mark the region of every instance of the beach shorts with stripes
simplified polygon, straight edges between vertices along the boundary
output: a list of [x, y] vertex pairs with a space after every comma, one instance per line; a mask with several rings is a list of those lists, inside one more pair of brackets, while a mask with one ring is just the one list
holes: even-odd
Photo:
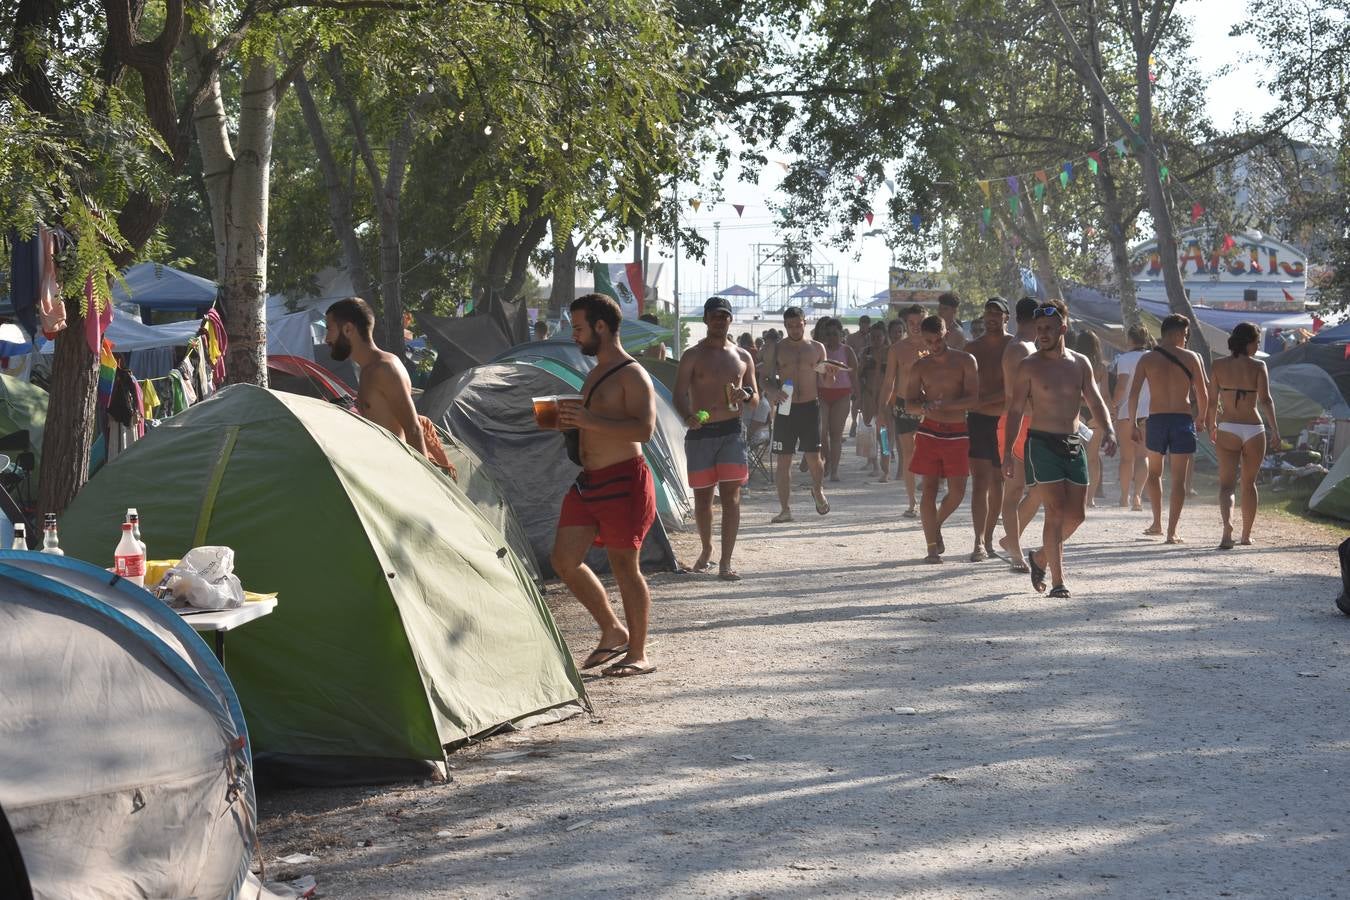
[[737, 417], [728, 420], [706, 424], [699, 428], [687, 431], [685, 441], [688, 481], [690, 487], [696, 490], [710, 488], [720, 483], [732, 482], [744, 485], [749, 481], [748, 448], [741, 417]]
[[921, 421], [916, 433], [914, 455], [909, 467], [911, 472], [920, 476], [934, 476], [947, 478], [968, 476], [970, 472], [969, 459], [969, 438], [965, 422], [945, 423], [926, 418]]

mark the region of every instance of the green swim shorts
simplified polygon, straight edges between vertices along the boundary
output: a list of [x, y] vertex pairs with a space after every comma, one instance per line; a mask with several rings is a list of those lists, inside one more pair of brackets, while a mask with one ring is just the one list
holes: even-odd
[[1089, 482], [1087, 456], [1080, 437], [1076, 434], [1058, 434], [1033, 430], [1028, 432], [1024, 465], [1027, 485], [1068, 482], [1085, 488]]

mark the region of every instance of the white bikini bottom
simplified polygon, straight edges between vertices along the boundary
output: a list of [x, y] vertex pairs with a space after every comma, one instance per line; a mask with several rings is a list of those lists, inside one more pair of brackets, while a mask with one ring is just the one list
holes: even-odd
[[1241, 423], [1219, 423], [1217, 427], [1218, 431], [1232, 434], [1240, 439], [1244, 444], [1248, 441], [1265, 434], [1265, 426], [1260, 423], [1251, 424]]

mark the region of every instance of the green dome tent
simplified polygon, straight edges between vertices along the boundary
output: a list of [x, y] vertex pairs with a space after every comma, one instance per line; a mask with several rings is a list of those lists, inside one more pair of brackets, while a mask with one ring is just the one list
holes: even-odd
[[313, 399], [239, 384], [166, 421], [100, 472], [83, 490], [62, 521], [63, 544], [70, 555], [106, 565], [127, 506], [138, 506], [151, 558], [177, 558], [196, 545], [227, 545], [236, 551], [236, 570], [247, 589], [279, 592], [277, 611], [230, 634], [224, 663], [240, 697], [255, 748], [356, 774], [381, 768], [376, 762], [443, 760], [445, 751], [504, 724], [578, 702], [585, 695], [566, 645], [521, 562], [460, 489], [390, 432], [336, 406]]
[[1308, 508], [1314, 512], [1350, 522], [1350, 449], [1343, 452], [1309, 499]]
[[47, 392], [32, 384], [7, 375], [0, 375], [0, 436], [6, 435], [25, 430], [29, 431], [29, 442], [33, 452], [40, 462], [48, 400]]

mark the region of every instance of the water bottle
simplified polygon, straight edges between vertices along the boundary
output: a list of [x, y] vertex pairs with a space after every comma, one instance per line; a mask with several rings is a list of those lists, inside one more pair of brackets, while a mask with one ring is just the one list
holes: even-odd
[[880, 455], [886, 457], [890, 456], [889, 438], [888, 429], [884, 426], [879, 429], [878, 441], [880, 449]]
[[792, 379], [786, 379], [783, 384], [782, 390], [786, 396], [783, 399], [778, 406], [778, 413], [781, 415], [791, 415], [792, 398], [794, 390], [794, 385]]
[[139, 545], [143, 554], [148, 560], [148, 555], [146, 552], [146, 546], [141, 536], [140, 523], [138, 512], [136, 508], [128, 508], [125, 521], [131, 524], [133, 538]]
[[44, 518], [44, 536], [43, 549], [39, 552], [50, 555], [64, 556], [64, 551], [60, 548], [56, 517], [55, 513], [47, 513]]
[[16, 522], [13, 526], [13, 541], [11, 549], [25, 551], [29, 549], [27, 543], [24, 523], [20, 522]]

